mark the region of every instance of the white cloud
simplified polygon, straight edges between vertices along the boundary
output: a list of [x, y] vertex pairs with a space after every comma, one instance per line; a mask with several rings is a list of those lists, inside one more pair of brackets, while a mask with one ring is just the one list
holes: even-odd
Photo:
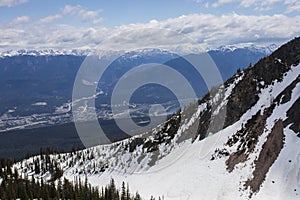
[[93, 20], [93, 24], [99, 24], [103, 22], [104, 20], [104, 18], [98, 18]]
[[48, 16], [39, 20], [40, 23], [49, 23], [62, 17], [62, 15], [58, 14], [54, 15]]
[[212, 7], [217, 7], [223, 4], [226, 4], [235, 2], [237, 0], [220, 0], [216, 1], [216, 2], [212, 4]]
[[16, 18], [9, 24], [12, 26], [14, 26], [26, 23], [29, 21], [29, 17], [27, 16], [21, 16]]
[[298, 12], [299, 14], [300, 6], [300, 1], [298, 0], [285, 0], [285, 4], [287, 5], [286, 13]]
[[74, 6], [70, 5], [66, 5], [62, 11], [63, 15], [69, 15], [67, 14], [75, 15], [79, 16], [84, 21], [89, 19], [93, 19], [97, 17], [101, 11], [102, 10], [98, 10], [92, 11], [94, 10], [88, 10], [84, 9], [81, 5], [76, 5]]
[[101, 11], [90, 11], [83, 9], [81, 9], [78, 13], [78, 14], [83, 20], [95, 18], [100, 12]]
[[240, 4], [242, 6], [247, 8], [249, 7], [253, 7], [258, 10], [268, 10], [272, 9], [272, 6], [277, 3], [282, 3], [285, 1], [283, 0], [263, 0], [265, 1], [257, 0], [242, 0]]
[[[256, 9], [257, 10], [267, 10], [271, 9], [274, 4], [279, 3], [283, 3], [286, 1], [284, 0], [248, 0], [218, 0], [213, 3], [212, 2], [212, 7], [218, 7], [225, 4], [235, 3], [240, 6], [243, 7], [247, 8], [252, 7]], [[286, 0], [289, 1], [295, 1], [293, 0]]]
[[22, 4], [28, 2], [28, 0], [0, 0], [0, 7], [11, 7]]
[[218, 16], [210, 14], [193, 14], [191, 15], [183, 16], [162, 21], [152, 20], [148, 23], [130, 24], [112, 28], [107, 28], [99, 26], [87, 28], [64, 25], [52, 26], [42, 28], [35, 25], [30, 26], [26, 29], [8, 28], [0, 28], [1, 33], [0, 38], [0, 46], [11, 49], [30, 48], [51, 48], [62, 49], [85, 48], [96, 48], [100, 44], [103, 49], [111, 48], [112, 49], [126, 49], [148, 47], [162, 47], [171, 45], [177, 48], [195, 48], [191, 43], [191, 39], [198, 42], [201, 47], [206, 48], [214, 48], [219, 46], [228, 44], [249, 43], [261, 44], [274, 43], [282, 43], [292, 38], [300, 35], [300, 16], [289, 17], [284, 15], [271, 15], [251, 16], [232, 14]]
[[235, 1], [236, 0], [218, 0], [219, 3], [231, 3]]
[[73, 6], [71, 5], [66, 5], [63, 10], [62, 13], [66, 15], [67, 14], [73, 14], [78, 11], [81, 7], [80, 5]]

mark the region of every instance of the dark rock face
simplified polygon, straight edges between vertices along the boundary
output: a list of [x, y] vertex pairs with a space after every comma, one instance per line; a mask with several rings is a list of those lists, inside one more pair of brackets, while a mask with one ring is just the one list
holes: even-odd
[[129, 152], [133, 152], [136, 148], [138, 146], [142, 145], [144, 143], [144, 139], [142, 138], [136, 138], [132, 140], [129, 144]]
[[228, 140], [227, 145], [231, 146], [239, 142], [239, 147], [238, 145], [237, 151], [231, 154], [226, 162], [227, 166], [227, 170], [230, 172], [234, 170], [235, 165], [236, 165], [247, 160], [250, 153], [252, 153], [258, 141], [259, 136], [261, 136], [264, 130], [266, 122], [266, 115], [260, 115], [260, 111], [249, 120], [248, 120], [244, 127], [240, 130], [239, 130], [237, 134], [233, 135], [233, 137]]
[[246, 181], [245, 186], [246, 187], [250, 187], [251, 191], [254, 193], [259, 191], [260, 187], [260, 186], [264, 180], [269, 169], [275, 161], [277, 158], [280, 152], [283, 147], [284, 143], [283, 124], [282, 120], [278, 120], [275, 124], [270, 134], [268, 135], [267, 140], [264, 144], [257, 160], [254, 161], [255, 167], [255, 169], [253, 173], [253, 178]]
[[257, 85], [258, 81], [253, 77], [255, 77], [253, 68], [249, 69], [245, 71], [246, 74], [242, 81], [239, 82], [233, 90], [229, 98], [227, 106], [227, 115], [224, 127], [226, 127], [232, 124], [238, 120], [245, 112], [257, 102], [259, 98], [258, 96]]

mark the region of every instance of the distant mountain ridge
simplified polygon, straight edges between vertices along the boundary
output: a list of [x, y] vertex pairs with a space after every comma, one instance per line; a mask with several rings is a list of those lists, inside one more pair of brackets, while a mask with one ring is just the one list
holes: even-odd
[[[98, 53], [102, 52], [104, 55], [107, 54], [113, 54], [116, 52], [112, 51], [108, 51], [97, 49], [72, 49], [68, 50], [64, 49], [59, 50], [51, 49], [33, 50], [35, 49], [21, 49], [17, 50], [4, 50], [0, 51], [0, 58], [6, 57], [19, 56], [26, 56], [24, 55], [33, 56], [52, 56], [63, 55], [82, 56], [86, 56], [90, 54]], [[207, 49], [206, 52], [215, 51], [221, 51], [225, 52], [232, 51], [239, 49], [246, 49], [253, 52], [259, 52], [267, 54], [271, 53], [279, 47], [275, 44], [272, 44], [264, 46], [259, 46], [252, 44], [245, 44], [243, 45], [224, 45], [214, 49]], [[149, 49], [145, 51], [137, 51], [133, 50], [134, 54], [142, 54], [154, 52], [163, 52], [163, 50], [157, 49]]]
[[270, 54], [276, 50], [279, 46], [275, 44], [271, 44], [266, 46], [259, 46], [252, 44], [248, 44], [244, 45], [225, 45], [218, 47], [219, 48], [208, 50], [211, 51], [224, 51], [222, 52], [234, 51], [238, 49], [247, 49], [253, 52], [259, 52], [263, 53]]

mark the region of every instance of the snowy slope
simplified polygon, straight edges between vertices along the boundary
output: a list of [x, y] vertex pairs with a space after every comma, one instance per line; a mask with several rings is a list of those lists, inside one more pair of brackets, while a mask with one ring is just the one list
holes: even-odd
[[[257, 152], [252, 154], [249, 160], [236, 166], [236, 170], [230, 173], [226, 169], [226, 157], [211, 161], [211, 155], [202, 158], [201, 149], [205, 146], [215, 145], [215, 149], [223, 148], [229, 137], [236, 132], [244, 122], [252, 116], [269, 102], [269, 96], [264, 93], [272, 88], [268, 88], [261, 92], [261, 99], [256, 105], [243, 115], [242, 119], [231, 126], [204, 140], [196, 142], [192, 144], [188, 141], [184, 142], [154, 166], [145, 170], [134, 170], [129, 173], [119, 169], [117, 170], [111, 169], [106, 171], [100, 175], [87, 175], [91, 184], [97, 186], [107, 184], [111, 177], [121, 183], [124, 179], [129, 183], [133, 190], [137, 190], [145, 197], [149, 197], [154, 194], [165, 197], [165, 199], [244, 199], [248, 197], [250, 191], [238, 191], [243, 189], [243, 182], [247, 180], [254, 168], [253, 163], [255, 158], [259, 153], [266, 137], [270, 132], [276, 120], [282, 118], [282, 113], [286, 112], [290, 107], [300, 96], [300, 84], [299, 82], [293, 92], [293, 96], [291, 101], [276, 108], [273, 113], [267, 120], [267, 126], [265, 132], [261, 137], [257, 147]], [[277, 160], [268, 173], [267, 178], [261, 190], [253, 199], [284, 199], [297, 199], [294, 189], [300, 192], [300, 182], [299, 175], [300, 157], [299, 145], [300, 141], [290, 129], [286, 128], [284, 131], [286, 138], [285, 146]], [[272, 87], [273, 91], [271, 95], [277, 96], [280, 91], [274, 88], [284, 88], [290, 84], [300, 72], [300, 64], [287, 74], [282, 82], [276, 84]], [[66, 172], [66, 177], [72, 180], [73, 175]], [[185, 151], [179, 159], [178, 155]], [[274, 185], [270, 180], [276, 180]], [[287, 161], [292, 160], [292, 165]], [[133, 167], [138, 169], [139, 165]], [[217, 139], [218, 143], [214, 144]]]

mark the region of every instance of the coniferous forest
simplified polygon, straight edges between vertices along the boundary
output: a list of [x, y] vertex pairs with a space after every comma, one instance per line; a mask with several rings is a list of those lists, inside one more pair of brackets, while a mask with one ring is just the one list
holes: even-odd
[[[106, 187], [99, 188], [97, 187], [92, 187], [86, 180], [84, 181], [78, 180], [72, 183], [66, 179], [62, 179], [60, 178], [46, 182], [42, 179], [36, 180], [33, 176], [32, 178], [28, 177], [23, 178], [19, 175], [17, 170], [12, 169], [13, 161], [8, 159], [0, 159], [0, 200], [11, 199], [46, 199], [57, 199], [98, 200], [140, 200], [141, 198], [138, 192], [131, 194], [129, 190], [129, 185], [127, 185], [123, 182], [121, 187], [122, 188], [118, 189], [113, 178], [110, 182]], [[154, 200], [153, 196], [150, 200]]]

